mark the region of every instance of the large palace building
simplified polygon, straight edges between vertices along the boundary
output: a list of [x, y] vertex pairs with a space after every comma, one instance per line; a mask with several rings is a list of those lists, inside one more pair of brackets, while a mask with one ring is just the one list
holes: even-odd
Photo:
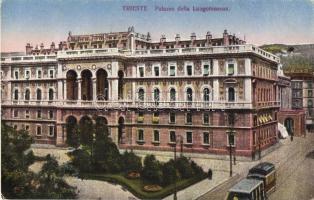
[[250, 157], [259, 151], [267, 149], [277, 142], [277, 114], [279, 103], [276, 98], [278, 87], [277, 69], [279, 62], [279, 58], [224, 31], [221, 38], [213, 38], [209, 31], [201, 40], [192, 32], [190, 39], [182, 40], [179, 34], [171, 42], [163, 35], [157, 43], [152, 41], [149, 33], [145, 35], [136, 33], [131, 26], [128, 31], [85, 35], [68, 35], [67, 41], [61, 41], [57, 47], [53, 42], [49, 48], [44, 48], [43, 44], [34, 48], [29, 44], [26, 45], [26, 54], [22, 56], [9, 56], [1, 58], [2, 106], [2, 120], [18, 129], [27, 129], [34, 137], [36, 142], [65, 146], [67, 136], [66, 125], [68, 121], [79, 123], [85, 120], [95, 121], [98, 116], [108, 124], [111, 136], [121, 149], [132, 149], [136, 151], [154, 151], [165, 152], [172, 151], [175, 144], [180, 141], [177, 147], [192, 155], [209, 154], [228, 154], [230, 144], [236, 155]]

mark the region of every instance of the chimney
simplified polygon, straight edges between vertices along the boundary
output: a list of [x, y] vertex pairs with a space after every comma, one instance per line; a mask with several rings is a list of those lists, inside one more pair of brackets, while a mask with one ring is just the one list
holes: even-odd
[[44, 44], [42, 43], [41, 43], [40, 48], [41, 52], [44, 48]]
[[223, 33], [223, 44], [224, 46], [228, 46], [229, 44], [229, 38], [227, 30], [225, 29]]
[[177, 44], [178, 43], [180, 42], [180, 34], [176, 34], [175, 40]]
[[165, 41], [166, 43], [166, 36], [164, 35], [162, 35], [160, 39], [160, 43], [163, 44]]
[[55, 44], [56, 43], [52, 42], [50, 48], [51, 50], [55, 50]]
[[32, 53], [33, 47], [29, 44], [31, 43], [27, 43], [26, 48], [26, 55], [31, 55]]
[[151, 36], [149, 32], [147, 34], [147, 41], [151, 41]]
[[195, 33], [191, 33], [191, 39], [192, 41], [196, 40], [196, 34]]
[[212, 35], [210, 31], [209, 30], [206, 34], [206, 37], [207, 43], [210, 43], [212, 38]]

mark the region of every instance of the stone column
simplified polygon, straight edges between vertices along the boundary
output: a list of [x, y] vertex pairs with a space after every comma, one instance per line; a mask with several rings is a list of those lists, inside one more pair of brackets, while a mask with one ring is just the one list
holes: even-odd
[[78, 100], [81, 100], [81, 81], [82, 83], [81, 79], [79, 79], [77, 80], [78, 88]]
[[57, 92], [58, 96], [57, 97], [60, 102], [63, 98], [63, 94], [62, 96], [63, 92], [62, 85], [62, 80], [58, 80], [57, 85]]
[[215, 101], [219, 101], [219, 83], [218, 79], [214, 79], [213, 84], [213, 100]]
[[93, 79], [93, 100], [97, 100], [97, 96], [96, 87], [96, 79], [97, 78]]
[[245, 61], [245, 74], [248, 75], [252, 75], [251, 58], [250, 60], [250, 58], [246, 58]]
[[67, 100], [67, 87], [66, 80], [63, 80], [63, 99], [66, 100]]

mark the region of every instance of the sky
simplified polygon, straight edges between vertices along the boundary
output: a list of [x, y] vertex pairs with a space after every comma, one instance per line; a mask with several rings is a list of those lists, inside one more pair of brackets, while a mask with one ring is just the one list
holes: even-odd
[[[174, 40], [176, 33], [180, 34], [182, 39], [190, 37], [191, 33], [195, 31], [197, 38], [204, 38], [208, 30], [216, 37], [222, 37], [223, 30], [227, 29], [229, 33], [235, 34], [249, 43], [258, 45], [275, 43], [298, 44], [314, 43], [314, 0], [197, 0], [140, 0], [117, 1], [101, 0], [1, 0], [1, 52], [18, 51], [25, 51], [25, 43], [30, 43], [34, 46], [43, 42], [45, 46], [50, 46], [51, 42], [58, 43], [67, 39], [69, 30], [73, 35], [78, 34], [103, 33], [107, 32], [126, 31], [129, 26], [134, 26], [136, 32], [145, 34], [150, 31], [153, 41], [158, 41], [161, 35], [165, 34], [168, 40]], [[126, 11], [123, 6], [145, 6], [147, 10]], [[193, 11], [193, 7], [209, 7], [213, 9], [208, 12], [199, 12]], [[174, 9], [172, 11], [159, 11], [161, 7]], [[179, 7], [187, 7], [190, 11], [178, 11]]]

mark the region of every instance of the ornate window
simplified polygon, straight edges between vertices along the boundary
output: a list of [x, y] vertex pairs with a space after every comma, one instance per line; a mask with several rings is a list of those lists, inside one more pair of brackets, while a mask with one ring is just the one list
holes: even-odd
[[144, 98], [145, 94], [144, 89], [140, 88], [138, 91], [138, 100], [140, 101], [144, 101]]
[[235, 100], [235, 89], [233, 87], [229, 87], [231, 88], [228, 88], [228, 101], [230, 102], [234, 102]]
[[37, 100], [41, 100], [42, 98], [42, 93], [41, 89], [37, 89], [36, 93], [37, 99]]
[[19, 93], [18, 89], [15, 89], [14, 92], [14, 100], [18, 100], [19, 96], [18, 98], [19, 95]]
[[208, 132], [203, 132], [203, 144], [208, 145], [209, 145], [210, 141], [209, 134]]
[[30, 90], [28, 89], [25, 90], [25, 95], [24, 99], [26, 100], [30, 100]]
[[53, 89], [49, 89], [49, 99], [50, 101], [54, 99], [54, 93]]

